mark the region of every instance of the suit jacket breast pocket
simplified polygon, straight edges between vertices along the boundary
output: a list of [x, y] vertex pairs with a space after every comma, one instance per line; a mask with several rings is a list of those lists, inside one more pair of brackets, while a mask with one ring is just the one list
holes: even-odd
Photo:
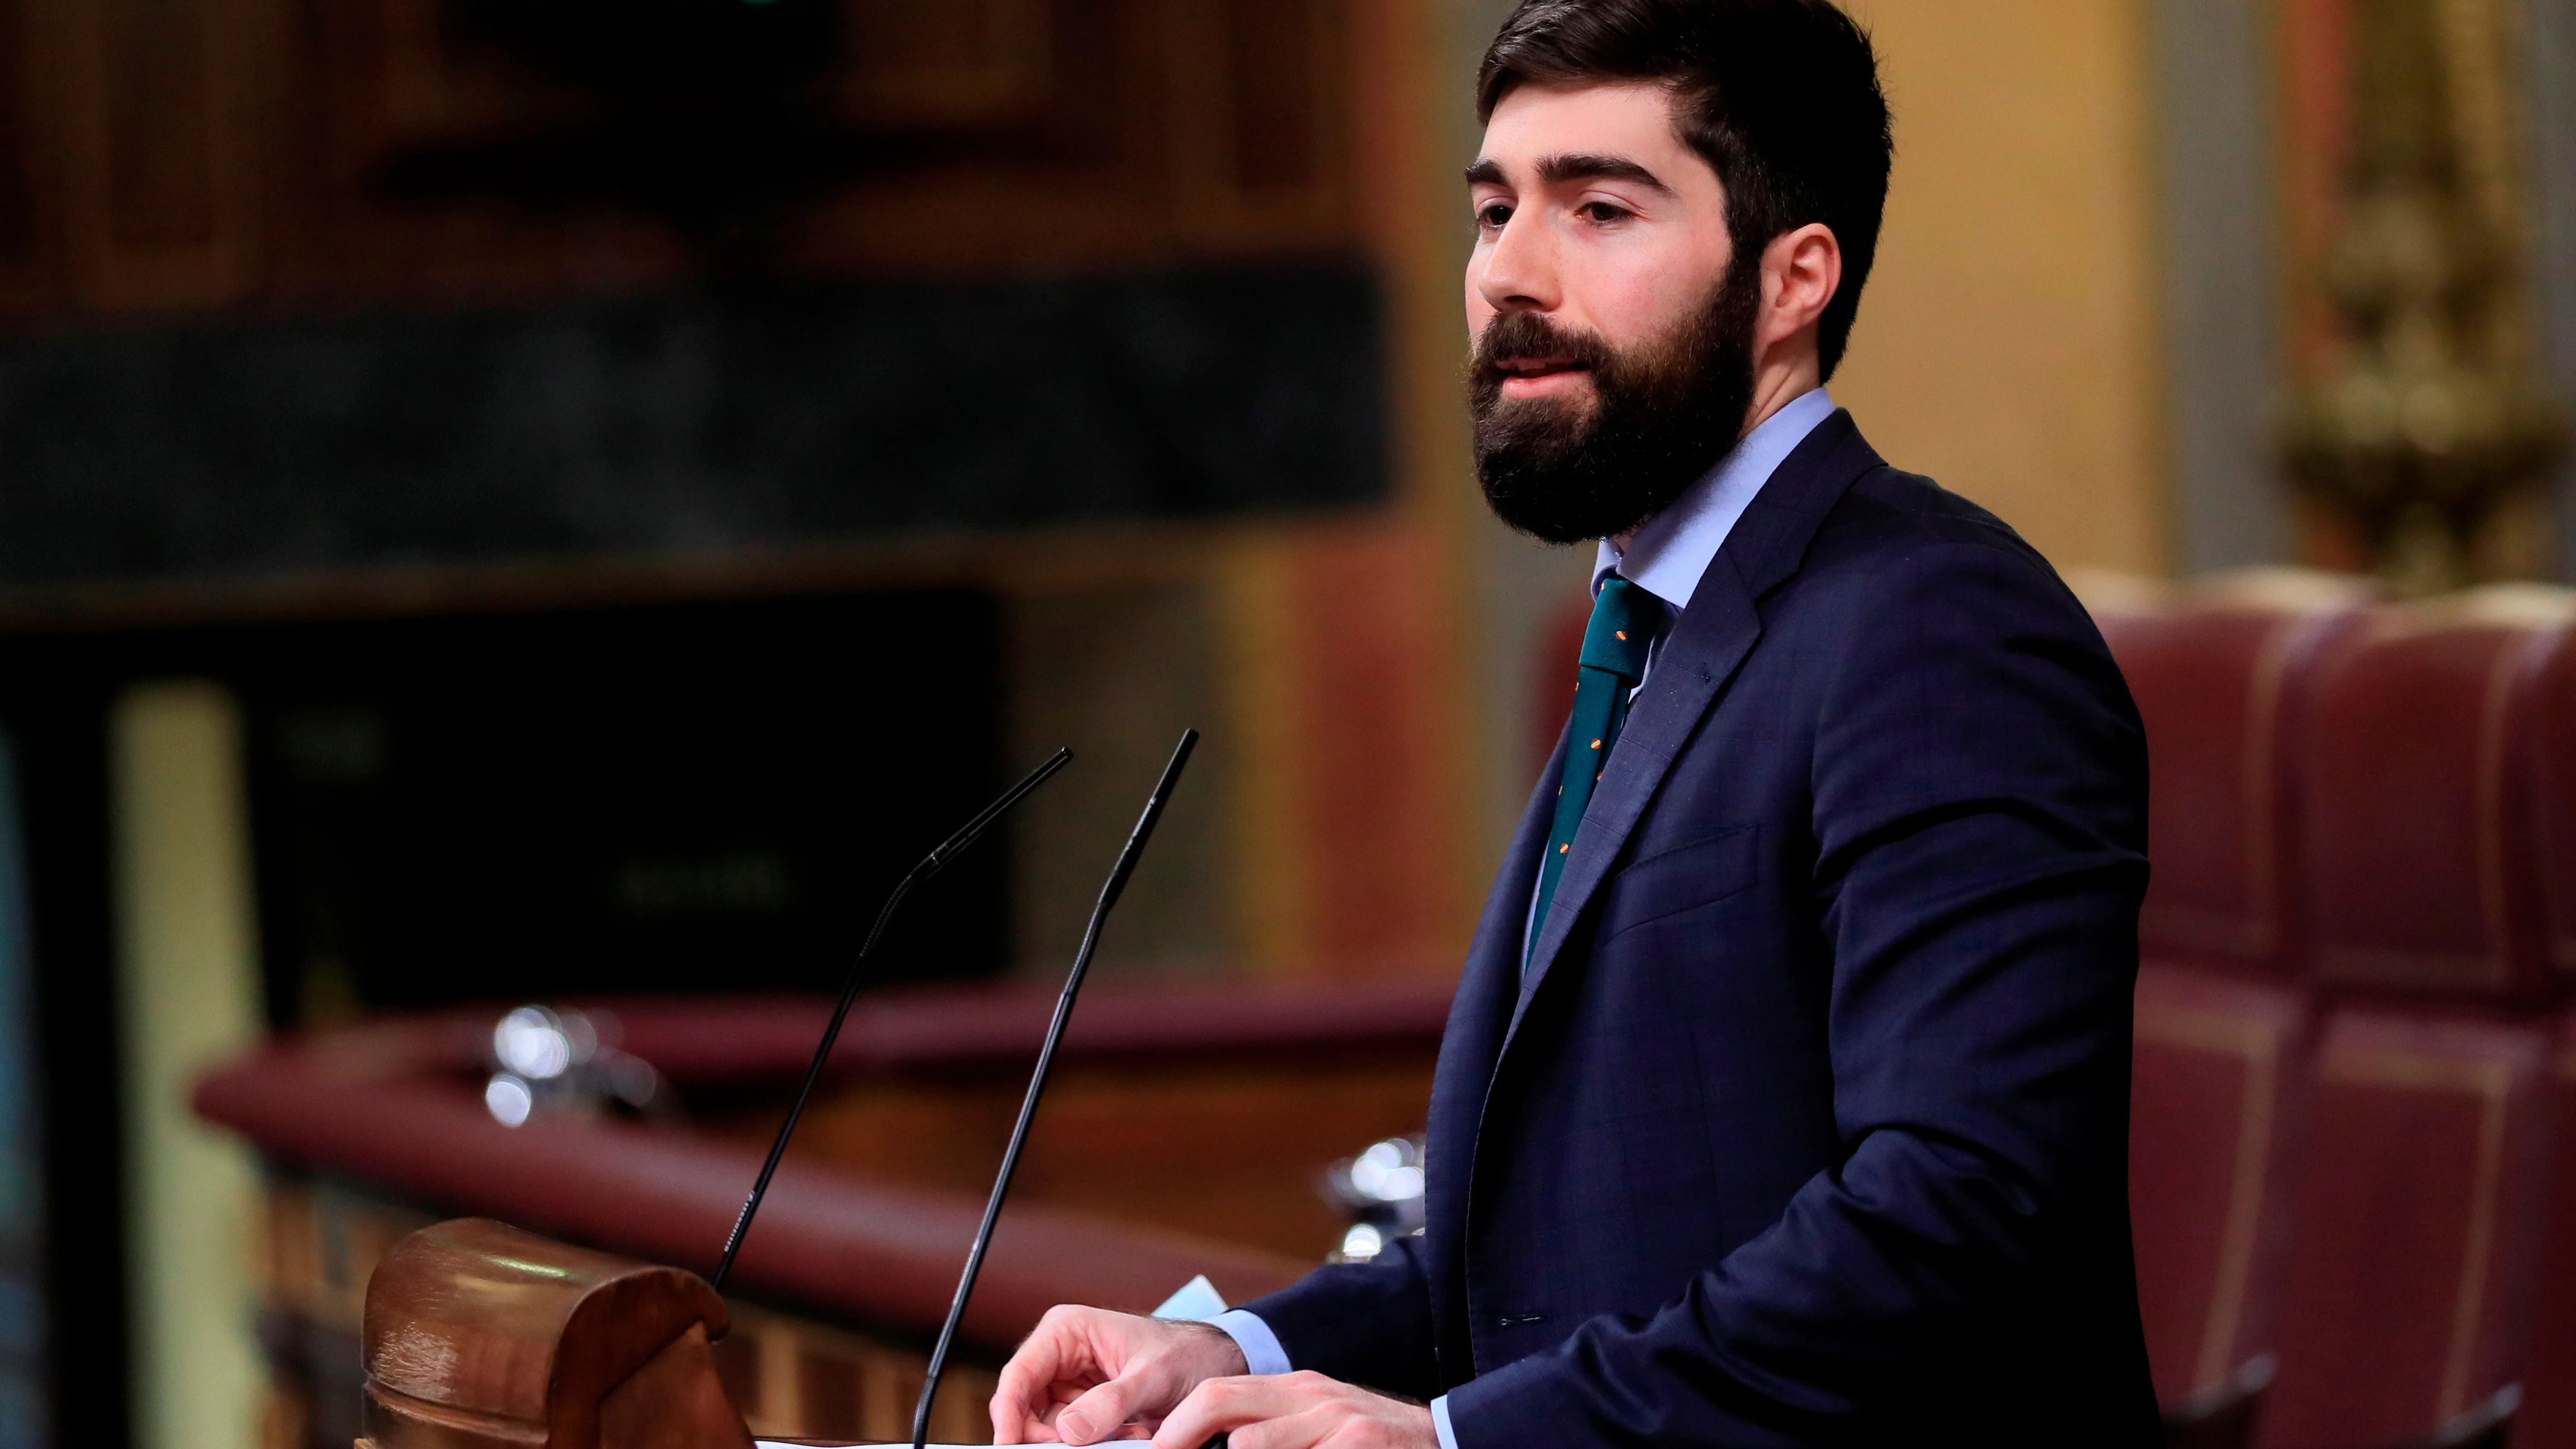
[[1752, 886], [1758, 877], [1757, 825], [1735, 826], [1637, 860], [1618, 873], [1605, 897], [1600, 939], [1605, 941], [1630, 929], [1720, 901]]

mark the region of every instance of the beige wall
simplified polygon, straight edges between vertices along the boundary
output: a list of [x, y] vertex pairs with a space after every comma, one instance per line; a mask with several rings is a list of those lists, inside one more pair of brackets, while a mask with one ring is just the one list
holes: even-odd
[[1897, 159], [1884, 242], [1836, 392], [1891, 463], [1927, 473], [2002, 515], [2059, 565], [2164, 572], [2169, 554], [2169, 499], [2158, 453], [2149, 30], [2140, 0], [1849, 0], [1879, 43], [1896, 120]]

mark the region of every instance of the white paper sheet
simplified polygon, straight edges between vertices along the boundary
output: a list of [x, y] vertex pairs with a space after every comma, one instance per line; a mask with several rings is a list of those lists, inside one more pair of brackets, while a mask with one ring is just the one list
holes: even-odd
[[1201, 1273], [1175, 1292], [1153, 1311], [1152, 1317], [1169, 1320], [1205, 1321], [1226, 1312], [1228, 1305], [1206, 1276]]

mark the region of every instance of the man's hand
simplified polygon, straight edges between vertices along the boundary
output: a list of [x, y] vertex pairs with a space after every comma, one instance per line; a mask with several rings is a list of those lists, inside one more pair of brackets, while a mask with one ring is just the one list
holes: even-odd
[[989, 1409], [996, 1444], [1056, 1442], [1082, 1446], [1113, 1436], [1130, 1421], [1154, 1425], [1206, 1381], [1246, 1373], [1246, 1360], [1231, 1336], [1204, 1323], [1171, 1322], [1085, 1307], [1059, 1305], [1049, 1311], [1003, 1369]]
[[1430, 1410], [1423, 1405], [1374, 1393], [1310, 1371], [1282, 1375], [1215, 1378], [1202, 1383], [1165, 1417], [1154, 1439], [1154, 1449], [1200, 1449], [1219, 1433], [1227, 1434], [1228, 1449], [1437, 1449], [1438, 1439]]

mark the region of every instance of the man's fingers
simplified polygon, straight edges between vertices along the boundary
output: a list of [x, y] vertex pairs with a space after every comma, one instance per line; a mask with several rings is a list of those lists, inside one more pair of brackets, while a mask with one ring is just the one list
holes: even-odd
[[1235, 1427], [1228, 1432], [1226, 1449], [1308, 1449], [1323, 1442], [1337, 1425], [1348, 1417], [1341, 1404], [1319, 1403], [1301, 1411], [1281, 1417]]
[[1145, 1387], [1140, 1376], [1132, 1373], [1093, 1388], [1074, 1399], [1055, 1416], [1054, 1427], [1065, 1443], [1079, 1445], [1093, 1443], [1113, 1435], [1132, 1416]]
[[1194, 1324], [1173, 1324], [1089, 1308], [1059, 1307], [1050, 1311], [1000, 1374], [988, 1410], [997, 1443], [1057, 1442], [1085, 1445], [1112, 1439], [1130, 1422], [1159, 1421], [1202, 1378], [1242, 1364], [1241, 1352], [1221, 1330]]
[[1049, 1413], [1065, 1396], [1061, 1390], [1066, 1381], [1098, 1378], [1100, 1366], [1088, 1336], [1079, 1331], [1081, 1310], [1059, 1307], [1050, 1311], [1002, 1369], [987, 1409], [998, 1443], [1053, 1442], [1057, 1436], [1048, 1426]]
[[1211, 1379], [1201, 1384], [1168, 1415], [1154, 1437], [1154, 1449], [1200, 1449], [1211, 1437], [1245, 1424], [1286, 1415], [1311, 1404], [1316, 1385], [1331, 1382], [1309, 1372], [1274, 1376], [1248, 1376]]
[[[1006, 1410], [1015, 1424], [1021, 1417], [1034, 1417], [1042, 1405], [1050, 1401], [1049, 1389], [1055, 1378], [1053, 1362], [1038, 1362], [1027, 1346], [1002, 1369], [990, 1402], [997, 1433], [1002, 1429]], [[1014, 1438], [1001, 1438], [998, 1443], [1025, 1442]]]
[[998, 1393], [988, 1406], [988, 1415], [991, 1420], [995, 1444], [1020, 1444], [1056, 1442], [1058, 1436], [1039, 1413], [1034, 1413], [1016, 1401], [1007, 1400]]

